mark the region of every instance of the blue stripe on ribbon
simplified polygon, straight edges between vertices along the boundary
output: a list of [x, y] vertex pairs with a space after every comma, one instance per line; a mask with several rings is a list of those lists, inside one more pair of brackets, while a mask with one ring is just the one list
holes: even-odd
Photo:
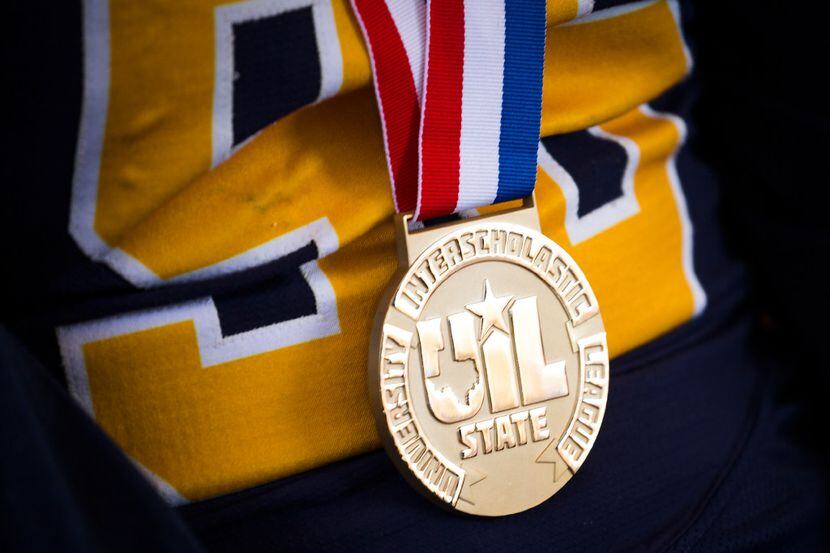
[[506, 201], [530, 195], [534, 189], [536, 177], [537, 153], [540, 131], [541, 103], [546, 25], [546, 0], [505, 0], [505, 55], [503, 73], [503, 88], [499, 152], [499, 183], [495, 202]]

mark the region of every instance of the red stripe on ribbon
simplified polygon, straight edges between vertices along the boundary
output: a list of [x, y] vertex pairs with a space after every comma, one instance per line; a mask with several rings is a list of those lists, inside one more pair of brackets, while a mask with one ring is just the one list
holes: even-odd
[[426, 81], [424, 89], [424, 103], [420, 145], [421, 153], [421, 182], [419, 204], [415, 219], [422, 220], [444, 215], [454, 212], [458, 201], [464, 53], [464, 0], [459, 0], [429, 1], [427, 19], [427, 38]]
[[380, 112], [389, 169], [392, 179], [396, 211], [407, 212], [416, 209], [418, 182], [418, 143], [420, 120], [420, 109], [409, 61], [402, 41], [386, 3], [380, 0], [353, 0], [353, 4], [368, 42], [372, 62], [376, 93], [380, 106]]

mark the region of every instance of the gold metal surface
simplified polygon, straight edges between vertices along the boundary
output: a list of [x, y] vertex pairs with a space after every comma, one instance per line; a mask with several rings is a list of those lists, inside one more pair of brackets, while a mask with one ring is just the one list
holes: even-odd
[[410, 232], [408, 215], [398, 216], [399, 270], [379, 307], [369, 355], [370, 392], [380, 433], [395, 464], [417, 489], [446, 507], [474, 515], [497, 516], [524, 511], [549, 498], [565, 484], [581, 466], [594, 443], [604, 415], [609, 383], [607, 343], [597, 301], [582, 271], [564, 250], [542, 234], [532, 197], [520, 208]]

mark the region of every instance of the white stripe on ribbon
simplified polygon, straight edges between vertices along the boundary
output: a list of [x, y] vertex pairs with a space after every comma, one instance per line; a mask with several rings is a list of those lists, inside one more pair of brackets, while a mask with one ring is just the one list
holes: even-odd
[[505, 13], [504, 2], [489, 2], [484, 10], [479, 0], [466, 0], [464, 8], [465, 43], [462, 94], [462, 117], [461, 121], [459, 190], [456, 212], [493, 203], [497, 194], [499, 182], [499, 144], [500, 140], [505, 33]]
[[386, 4], [391, 16], [394, 21], [408, 58], [417, 97], [421, 100], [424, 81], [424, 65], [426, 30], [426, 3], [422, 0], [386, 0]]

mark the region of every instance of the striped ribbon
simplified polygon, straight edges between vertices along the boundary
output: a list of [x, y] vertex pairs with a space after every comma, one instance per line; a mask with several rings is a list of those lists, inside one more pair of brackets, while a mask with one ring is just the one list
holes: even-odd
[[540, 124], [543, 62], [546, 25], [546, 0], [418, 0], [352, 0], [370, 54], [396, 211], [413, 212], [418, 221], [530, 195], [535, 185], [537, 152]]

